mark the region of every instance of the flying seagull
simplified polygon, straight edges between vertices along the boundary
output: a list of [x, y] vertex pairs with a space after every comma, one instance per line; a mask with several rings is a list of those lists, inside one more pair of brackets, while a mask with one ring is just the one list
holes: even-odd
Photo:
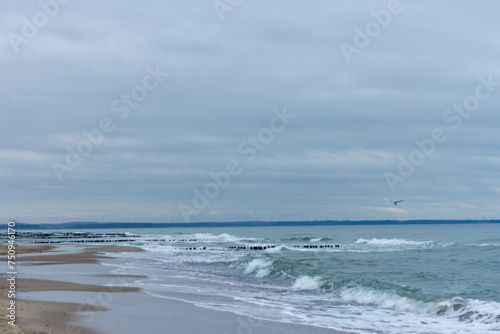
[[392, 203], [397, 206], [397, 203], [405, 201], [403, 200], [391, 201], [391, 200], [384, 198], [385, 200]]

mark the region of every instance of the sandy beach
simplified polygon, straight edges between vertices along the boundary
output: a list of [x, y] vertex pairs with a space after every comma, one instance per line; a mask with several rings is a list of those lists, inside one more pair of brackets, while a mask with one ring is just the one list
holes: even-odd
[[[105, 311], [106, 308], [94, 305], [86, 305], [78, 303], [55, 302], [28, 300], [17, 298], [11, 299], [6, 297], [9, 286], [7, 279], [1, 279], [0, 284], [0, 304], [3, 310], [8, 309], [10, 300], [15, 300], [16, 312], [15, 326], [9, 325], [9, 318], [2, 317], [0, 328], [4, 333], [70, 333], [97, 334], [98, 332], [79, 326], [70, 325], [75, 318], [74, 313], [79, 312], [85, 312], [90, 309], [95, 312]], [[22, 254], [16, 257], [16, 262], [24, 263], [29, 261], [28, 266], [47, 265], [58, 265], [64, 272], [64, 264], [91, 263], [97, 263], [98, 259], [106, 257], [101, 254], [107, 252], [117, 252], [121, 250], [116, 246], [80, 247], [79, 252], [61, 254], [51, 253], [56, 247], [49, 245], [35, 246], [16, 246], [16, 254]], [[76, 291], [97, 293], [102, 292], [137, 292], [139, 288], [127, 287], [113, 287], [52, 280], [16, 277], [15, 285], [17, 294], [39, 291]], [[5, 255], [7, 250], [6, 245], [0, 245], [0, 254]], [[143, 251], [137, 248], [125, 247], [126, 251]], [[30, 254], [27, 258], [23, 254]]]
[[[2, 317], [0, 328], [2, 333], [24, 333], [28, 334], [41, 333], [121, 334], [148, 333], [178, 333], [182, 334], [203, 333], [337, 333], [331, 330], [314, 327], [259, 320], [226, 312], [203, 308], [178, 300], [154, 297], [133, 286], [123, 286], [123, 282], [131, 285], [139, 276], [112, 275], [108, 267], [100, 265], [99, 261], [111, 258], [104, 253], [130, 252], [139, 252], [144, 250], [134, 247], [70, 245], [63, 251], [51, 245], [41, 246], [20, 246], [16, 248], [19, 274], [16, 278], [16, 316], [15, 327], [8, 324], [9, 318]], [[10, 283], [3, 278], [0, 284], [0, 301], [2, 309], [6, 310], [11, 299], [7, 298]], [[54, 276], [61, 277], [61, 280], [53, 280]], [[122, 286], [110, 286], [119, 282]], [[0, 249], [5, 255], [6, 247]]]

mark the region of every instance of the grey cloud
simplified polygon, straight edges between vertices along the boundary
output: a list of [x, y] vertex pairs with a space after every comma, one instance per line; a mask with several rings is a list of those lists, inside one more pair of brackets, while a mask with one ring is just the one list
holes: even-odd
[[[216, 220], [481, 218], [498, 216], [498, 154], [497, 125], [500, 87], [454, 130], [442, 117], [446, 110], [475, 92], [479, 77], [491, 75], [499, 83], [498, 56], [496, 2], [444, 1], [400, 1], [403, 10], [347, 63], [339, 43], [353, 43], [356, 26], [362, 29], [374, 19], [371, 12], [387, 9], [387, 1], [348, 2], [304, 1], [243, 2], [220, 20], [210, 1], [203, 3], [150, 1], [144, 6], [132, 1], [87, 1], [62, 4], [57, 14], [15, 53], [7, 37], [9, 33], [21, 33], [23, 16], [29, 19], [41, 8], [37, 3], [7, 2], [1, 14], [0, 93], [0, 187], [9, 190], [0, 194], [2, 218], [34, 222], [56, 222], [72, 220], [183, 221], [177, 205], [192, 202], [195, 190], [212, 181], [208, 172], [224, 171], [229, 160], [239, 161], [243, 170], [202, 210], [191, 217], [192, 221]], [[417, 147], [415, 140], [429, 138], [436, 127], [446, 129], [448, 137], [392, 194], [383, 175], [388, 171], [397, 173], [400, 157], [407, 159]], [[81, 163], [60, 182], [51, 167], [54, 161], [65, 163], [68, 146], [74, 149], [85, 139], [84, 130], [98, 129], [103, 118], [110, 118], [114, 127]], [[147, 68], [158, 66], [171, 74], [123, 119], [112, 108], [112, 102], [141, 85]], [[270, 125], [274, 108], [285, 107], [296, 116], [251, 162], [237, 147]], [[383, 197], [404, 197], [406, 214], [387, 210]]]

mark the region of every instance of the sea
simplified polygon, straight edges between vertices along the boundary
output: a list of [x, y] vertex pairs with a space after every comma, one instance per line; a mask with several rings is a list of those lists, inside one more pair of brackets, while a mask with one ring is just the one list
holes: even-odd
[[[340, 226], [221, 227], [201, 228], [149, 228], [124, 230], [106, 229], [39, 231], [24, 236], [27, 241], [83, 241], [87, 243], [109, 243], [143, 248], [146, 252], [109, 254], [115, 261], [102, 260], [116, 275], [142, 275], [133, 284], [154, 297], [182, 300], [202, 307], [236, 313], [244, 319], [271, 320], [295, 324], [306, 324], [351, 333], [378, 333], [391, 334], [414, 333], [428, 334], [495, 333], [500, 332], [500, 224], [396, 225]], [[258, 327], [258, 321], [246, 323]]]

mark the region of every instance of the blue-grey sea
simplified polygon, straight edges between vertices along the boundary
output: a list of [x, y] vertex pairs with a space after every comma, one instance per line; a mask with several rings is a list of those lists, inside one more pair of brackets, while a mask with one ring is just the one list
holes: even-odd
[[[146, 275], [133, 283], [149, 294], [161, 298], [173, 298], [187, 301], [203, 307], [233, 312], [245, 317], [311, 325], [354, 333], [437, 333], [495, 333], [500, 331], [500, 224], [451, 224], [444, 225], [321, 226], [281, 227], [187, 228], [133, 229], [124, 231], [110, 230], [82, 230], [81, 232], [102, 234], [124, 232], [130, 240], [117, 243], [142, 247], [147, 252], [118, 254], [120, 261], [112, 263], [114, 274]], [[97, 235], [96, 239], [113, 237]]]

